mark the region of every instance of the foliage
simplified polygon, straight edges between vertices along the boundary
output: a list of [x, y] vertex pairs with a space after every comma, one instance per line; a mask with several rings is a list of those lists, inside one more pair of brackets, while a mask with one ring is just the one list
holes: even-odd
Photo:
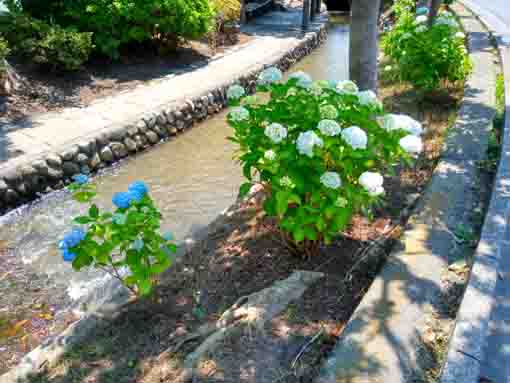
[[87, 214], [74, 218], [74, 223], [85, 226], [85, 230], [75, 229], [68, 233], [59, 244], [64, 260], [72, 263], [74, 269], [79, 270], [90, 266], [104, 270], [120, 280], [137, 295], [147, 295], [152, 291], [156, 276], [170, 267], [172, 262], [171, 256], [176, 250], [176, 246], [172, 241], [171, 235], [167, 234], [160, 235], [160, 225], [161, 215], [148, 193], [147, 188], [143, 182], [137, 181], [130, 185], [127, 192], [117, 193], [113, 198], [113, 202], [116, 207], [115, 212], [103, 211], [96, 205], [89, 203], [95, 195], [95, 189], [84, 174], [75, 177], [75, 182], [69, 186], [75, 200], [90, 206]]
[[53, 69], [76, 70], [88, 59], [93, 47], [91, 33], [81, 33], [71, 28], [63, 28], [55, 24], [50, 24], [44, 21], [33, 18], [24, 13], [14, 13], [2, 15], [0, 19], [0, 32], [8, 42], [14, 52], [30, 58], [37, 63], [49, 66]]
[[10, 52], [10, 50], [7, 41], [0, 37], [0, 71], [1, 71], [4, 59], [7, 57]]
[[384, 53], [388, 56], [398, 68], [401, 80], [410, 82], [418, 89], [429, 92], [438, 88], [445, 81], [452, 83], [465, 80], [472, 67], [465, 45], [465, 37], [454, 17], [447, 12], [440, 13], [433, 26], [429, 28], [427, 24], [427, 15], [415, 17], [414, 13], [404, 8], [393, 29], [387, 33], [383, 40]]
[[334, 84], [324, 81], [314, 82], [305, 72], [292, 74], [289, 81], [280, 83], [281, 74], [277, 68], [269, 68], [260, 75], [258, 91], [267, 93], [268, 97], [246, 96], [238, 85], [229, 90], [230, 104], [237, 107], [228, 114], [228, 121], [235, 132], [230, 139], [239, 145], [239, 159], [248, 182], [241, 186], [240, 195], [246, 195], [254, 182], [261, 182], [268, 194], [264, 204], [266, 214], [277, 219], [280, 228], [293, 247], [298, 251], [310, 255], [315, 252], [323, 241], [328, 243], [349, 224], [354, 213], [369, 213], [371, 207], [380, 202], [384, 193], [382, 173], [399, 161], [410, 162], [412, 153], [420, 153], [422, 145], [419, 135], [422, 131], [421, 125], [409, 117], [401, 115], [386, 115], [381, 104], [372, 91], [358, 92], [355, 83], [345, 81]]
[[65, 3], [64, 10], [55, 16], [60, 24], [76, 26], [80, 31], [94, 32], [94, 44], [100, 52], [114, 59], [118, 59], [120, 55], [119, 49], [126, 44], [148, 42], [156, 39], [159, 43], [172, 48], [177, 44], [179, 38], [197, 38], [208, 32], [213, 14], [208, 0], [78, 0]]
[[211, 0], [212, 7], [216, 15], [221, 17], [224, 21], [235, 21], [239, 19], [240, 15], [240, 0]]

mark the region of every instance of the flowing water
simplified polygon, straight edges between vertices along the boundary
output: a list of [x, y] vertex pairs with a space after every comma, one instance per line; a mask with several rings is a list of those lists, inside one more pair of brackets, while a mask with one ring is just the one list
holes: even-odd
[[[72, 217], [78, 215], [83, 207], [73, 201], [66, 191], [46, 195], [43, 199], [0, 218], [0, 356], [0, 374], [17, 362], [21, 356], [50, 334], [58, 332], [76, 319], [73, 312], [79, 301], [82, 305], [90, 293], [105, 289], [106, 276], [90, 271], [77, 273], [72, 271], [71, 266], [63, 262], [56, 248], [56, 243], [70, 227]], [[98, 195], [95, 202], [102, 207], [111, 207], [111, 197], [116, 192], [125, 190], [133, 180], [142, 180], [148, 184], [151, 195], [163, 213], [163, 229], [171, 231], [179, 241], [194, 236], [235, 200], [242, 179], [240, 167], [233, 159], [235, 146], [225, 139], [231, 132], [225, 121], [226, 112], [222, 112], [171, 140], [135, 157], [131, 158], [95, 177], [94, 182], [97, 186]], [[329, 36], [327, 42], [291, 70], [304, 70], [317, 79], [341, 80], [347, 78], [347, 55], [348, 31], [344, 19], [332, 17], [329, 24]]]

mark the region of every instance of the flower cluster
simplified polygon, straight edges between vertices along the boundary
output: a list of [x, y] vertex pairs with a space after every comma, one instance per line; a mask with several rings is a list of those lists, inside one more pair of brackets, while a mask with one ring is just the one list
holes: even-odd
[[242, 107], [237, 107], [233, 109], [230, 111], [229, 116], [233, 121], [238, 122], [249, 119], [250, 115], [249, 111], [246, 108]]
[[[72, 262], [74, 268], [78, 270], [90, 266], [97, 267], [123, 282], [134, 294], [144, 295], [149, 294], [155, 281], [155, 276], [166, 270], [172, 263], [171, 254], [176, 252], [175, 244], [171, 242], [173, 238], [170, 233], [159, 234], [161, 214], [155, 206], [148, 193], [147, 185], [141, 181], [135, 181], [129, 185], [127, 192], [116, 193], [112, 199], [113, 203], [117, 209], [113, 212], [102, 212], [95, 204], [91, 204], [86, 215], [73, 218], [74, 224], [85, 225], [85, 228], [76, 228], [65, 235], [58, 245], [65, 262]], [[88, 178], [83, 175], [79, 175], [74, 178], [74, 183], [69, 186], [75, 200], [82, 203], [88, 203], [95, 195], [94, 185], [88, 183]]]
[[[398, 5], [399, 10], [395, 26], [392, 31], [386, 34], [383, 38], [382, 44], [385, 56], [389, 57], [394, 65], [398, 70], [398, 75], [401, 80], [409, 82], [419, 90], [430, 92], [447, 83], [459, 83], [465, 79], [471, 70], [471, 63], [465, 47], [465, 37], [456, 19], [450, 12], [440, 11], [433, 25], [429, 27], [428, 22], [428, 11], [426, 7], [418, 8], [416, 14], [402, 6]], [[407, 2], [407, 0], [396, 0], [397, 4]]]
[[232, 106], [244, 105], [246, 118], [232, 117], [239, 111], [235, 108], [229, 115], [228, 121], [234, 130], [233, 140], [239, 144], [239, 158], [248, 181], [241, 186], [241, 196], [248, 192], [256, 181], [267, 184], [267, 199], [264, 204], [264, 209], [268, 215], [276, 218], [280, 228], [289, 234], [296, 244], [329, 241], [349, 224], [353, 214], [365, 212], [385, 194], [383, 172], [403, 159], [412, 160], [413, 156], [421, 151], [423, 146], [420, 136], [423, 131], [421, 124], [408, 116], [385, 114], [383, 106], [372, 90], [359, 91], [357, 85], [349, 80], [333, 83], [326, 81], [313, 81], [307, 73], [290, 74], [288, 81], [269, 81], [271, 70], [267, 69], [258, 91], [268, 93], [258, 104], [247, 104], [244, 99], [231, 101]]
[[230, 99], [239, 99], [242, 97], [246, 94], [245, 90], [242, 86], [238, 85], [233, 85], [229, 87], [227, 91], [227, 98]]
[[258, 78], [258, 83], [261, 85], [266, 85], [280, 81], [283, 77], [282, 73], [278, 68], [274, 67], [270, 67], [261, 72]]

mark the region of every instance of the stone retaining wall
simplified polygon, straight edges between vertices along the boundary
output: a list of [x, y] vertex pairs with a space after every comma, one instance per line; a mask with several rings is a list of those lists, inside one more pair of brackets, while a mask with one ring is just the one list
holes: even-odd
[[[177, 103], [173, 100], [167, 107], [159, 107], [155, 110], [148, 110], [136, 120], [110, 126], [95, 136], [83, 138], [81, 142], [74, 144], [59, 151], [17, 166], [2, 170], [0, 174], [0, 215], [39, 197], [43, 194], [62, 188], [72, 180], [72, 176], [81, 173], [93, 173], [122, 159], [172, 138], [197, 123], [218, 112], [227, 106], [226, 91], [231, 83], [215, 88], [200, 96]], [[267, 66], [275, 65], [285, 71], [323, 42], [327, 36], [327, 30], [323, 24], [318, 30], [305, 36], [298, 46], [280, 56], [277, 60], [250, 72], [241, 74], [233, 83], [238, 83], [251, 92], [255, 91], [257, 75]]]

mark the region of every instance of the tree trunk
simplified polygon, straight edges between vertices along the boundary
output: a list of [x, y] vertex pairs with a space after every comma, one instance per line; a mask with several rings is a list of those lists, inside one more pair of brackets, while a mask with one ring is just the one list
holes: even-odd
[[350, 76], [352, 81], [356, 82], [361, 90], [372, 90], [376, 91], [377, 87], [378, 69], [377, 61], [378, 53], [378, 21], [380, 5], [380, 0], [355, 0], [352, 2], [351, 17], [350, 53]]
[[310, 1], [312, 0], [304, 0], [303, 3], [303, 16], [302, 25], [303, 29], [307, 29], [309, 25], [310, 21], [310, 10], [311, 12], [310, 5]]
[[241, 0], [240, 5], [240, 21], [241, 25], [242, 25], [246, 24], [247, 19], [246, 8], [246, 0]]
[[4, 58], [0, 64], [0, 95], [7, 95], [11, 94], [15, 91], [21, 87], [21, 81], [22, 83], [20, 76], [16, 72], [8, 63]]
[[428, 24], [430, 28], [434, 23], [436, 17], [438, 13], [442, 0], [431, 0], [429, 11], [429, 15]]

